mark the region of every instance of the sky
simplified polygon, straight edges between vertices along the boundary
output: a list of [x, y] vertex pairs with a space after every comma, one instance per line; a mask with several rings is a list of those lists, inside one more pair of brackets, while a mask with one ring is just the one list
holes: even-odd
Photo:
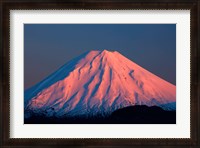
[[118, 51], [126, 57], [154, 74], [175, 85], [176, 83], [176, 24], [25, 24], [24, 27], [24, 88], [27, 89], [36, 84], [58, 69], [60, 67], [72, 59], [87, 51], [94, 50], [105, 50]]

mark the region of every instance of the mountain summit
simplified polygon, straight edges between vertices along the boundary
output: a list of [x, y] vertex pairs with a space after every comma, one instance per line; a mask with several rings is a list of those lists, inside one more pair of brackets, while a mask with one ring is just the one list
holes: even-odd
[[36, 113], [44, 112], [46, 116], [64, 116], [87, 115], [109, 114], [116, 110], [124, 107], [137, 105], [158, 106], [164, 109], [173, 110], [176, 99], [176, 87], [168, 82], [151, 73], [125, 57], [116, 51], [111, 52], [106, 50], [102, 51], [91, 51], [83, 54], [72, 60], [64, 65], [55, 72], [45, 79], [31, 88], [25, 91], [25, 111], [30, 111]]

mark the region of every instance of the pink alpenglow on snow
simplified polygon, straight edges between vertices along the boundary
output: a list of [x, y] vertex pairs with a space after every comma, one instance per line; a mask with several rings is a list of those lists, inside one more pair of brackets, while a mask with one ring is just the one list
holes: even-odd
[[124, 107], [137, 105], [158, 106], [166, 110], [175, 110], [176, 94], [176, 86], [175, 86], [168, 82], [151, 73], [125, 57], [116, 51], [113, 52], [104, 50], [102, 51], [92, 51], [85, 53], [65, 64], [55, 72], [42, 81], [31, 88], [25, 91], [25, 108], [34, 112], [37, 113], [44, 111], [47, 116], [63, 116], [86, 115], [109, 114], [116, 110]]

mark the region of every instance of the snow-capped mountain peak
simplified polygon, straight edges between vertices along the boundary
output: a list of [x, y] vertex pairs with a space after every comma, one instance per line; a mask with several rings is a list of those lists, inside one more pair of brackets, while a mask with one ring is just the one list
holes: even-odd
[[83, 54], [65, 64], [55, 72], [45, 79], [28, 90], [25, 91], [25, 109], [30, 110], [37, 113], [42, 112], [49, 116], [55, 115], [60, 116], [67, 115], [71, 116], [76, 115], [85, 115], [108, 114], [120, 108], [133, 105], [143, 105], [152, 106], [156, 105], [166, 109], [165, 104], [175, 103], [176, 99], [176, 87], [168, 82], [151, 73], [125, 57], [118, 52], [104, 50], [102, 51], [94, 50]]

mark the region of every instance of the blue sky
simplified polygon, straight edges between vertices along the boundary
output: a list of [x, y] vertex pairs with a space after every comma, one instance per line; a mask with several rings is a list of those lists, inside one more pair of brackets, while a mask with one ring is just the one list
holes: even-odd
[[128, 58], [139, 65], [151, 72], [173, 84], [176, 84], [176, 24], [24, 24], [24, 86], [26, 90], [46, 77], [68, 61], [81, 54], [89, 50], [101, 50], [105, 49], [110, 50], [115, 50], [121, 53]]

